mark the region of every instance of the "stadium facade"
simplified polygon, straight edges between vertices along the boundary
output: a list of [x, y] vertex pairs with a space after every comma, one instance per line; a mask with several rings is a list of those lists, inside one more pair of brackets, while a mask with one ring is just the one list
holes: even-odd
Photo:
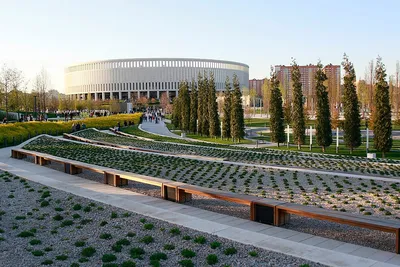
[[245, 64], [236, 62], [228, 61], [204, 59], [178, 58], [137, 58], [135, 59], [120, 59], [88, 62], [67, 67], [65, 70], [65, 90], [67, 95], [70, 95], [76, 99], [91, 99], [98, 100], [113, 99], [126, 100], [138, 97], [156, 98], [159, 99], [162, 93], [166, 93], [172, 98], [176, 96], [178, 92], [180, 82], [185, 81], [191, 82], [193, 78], [197, 81], [197, 77], [199, 73], [210, 72], [214, 73], [217, 92], [224, 91], [226, 77], [229, 76], [231, 80], [234, 73], [237, 75], [242, 89], [249, 86], [249, 66]]

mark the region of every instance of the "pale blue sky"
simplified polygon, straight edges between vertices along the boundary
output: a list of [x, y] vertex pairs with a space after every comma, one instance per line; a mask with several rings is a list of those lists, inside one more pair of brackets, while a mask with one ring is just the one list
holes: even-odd
[[183, 57], [231, 60], [245, 63], [250, 66], [250, 78], [261, 78], [269, 76], [270, 65], [289, 64], [294, 56], [301, 65], [315, 63], [320, 58], [323, 64], [340, 64], [345, 51], [355, 64], [357, 77], [363, 77], [368, 61], [381, 55], [390, 75], [394, 73], [396, 61], [400, 59], [400, 1], [396, 0], [352, 0], [342, 1], [306, 0], [300, 1], [290, 0], [282, 1], [188, 0], [126, 0], [112, 0], [106, 1], [96, 0], [0, 0], [0, 64], [6, 63], [10, 66], [23, 70], [27, 79], [32, 79], [42, 66], [50, 73], [53, 88], [64, 92], [64, 67], [70, 64], [93, 60], [120, 58], [151, 57]]

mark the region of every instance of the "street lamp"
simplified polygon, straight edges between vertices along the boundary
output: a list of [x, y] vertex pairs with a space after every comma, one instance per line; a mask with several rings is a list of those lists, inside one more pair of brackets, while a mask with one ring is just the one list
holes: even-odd
[[34, 117], [36, 121], [37, 115], [36, 117], [37, 103], [37, 97], [38, 96], [34, 95], [34, 111], [33, 109], [34, 113]]

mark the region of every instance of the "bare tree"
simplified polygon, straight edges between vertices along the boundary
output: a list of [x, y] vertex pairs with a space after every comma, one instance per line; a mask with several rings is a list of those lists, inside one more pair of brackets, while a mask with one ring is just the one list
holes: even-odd
[[10, 68], [5, 65], [3, 65], [3, 66], [0, 73], [0, 87], [1, 99], [5, 99], [0, 103], [5, 107], [6, 114], [6, 118], [8, 117], [10, 94], [11, 90], [18, 90], [18, 88], [22, 82], [22, 74], [20, 70]]
[[36, 77], [34, 83], [34, 87], [38, 97], [39, 111], [42, 112], [46, 112], [46, 110], [47, 104], [46, 106], [47, 101], [46, 99], [48, 95], [47, 93], [49, 89], [50, 85], [50, 80], [49, 76], [47, 72], [43, 67], [41, 71]]

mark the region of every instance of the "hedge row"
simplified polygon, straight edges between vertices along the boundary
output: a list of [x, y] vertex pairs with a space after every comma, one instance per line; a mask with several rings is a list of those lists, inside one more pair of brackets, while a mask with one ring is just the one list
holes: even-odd
[[61, 135], [64, 133], [70, 133], [72, 130], [72, 124], [78, 122], [85, 123], [87, 128], [107, 129], [116, 126], [119, 121], [122, 127], [124, 121], [134, 121], [135, 124], [138, 124], [141, 113], [136, 113], [134, 114], [122, 114], [103, 117], [89, 118], [65, 122], [39, 122], [39, 121], [5, 124], [0, 124], [0, 147], [16, 145], [33, 137], [40, 134]]

